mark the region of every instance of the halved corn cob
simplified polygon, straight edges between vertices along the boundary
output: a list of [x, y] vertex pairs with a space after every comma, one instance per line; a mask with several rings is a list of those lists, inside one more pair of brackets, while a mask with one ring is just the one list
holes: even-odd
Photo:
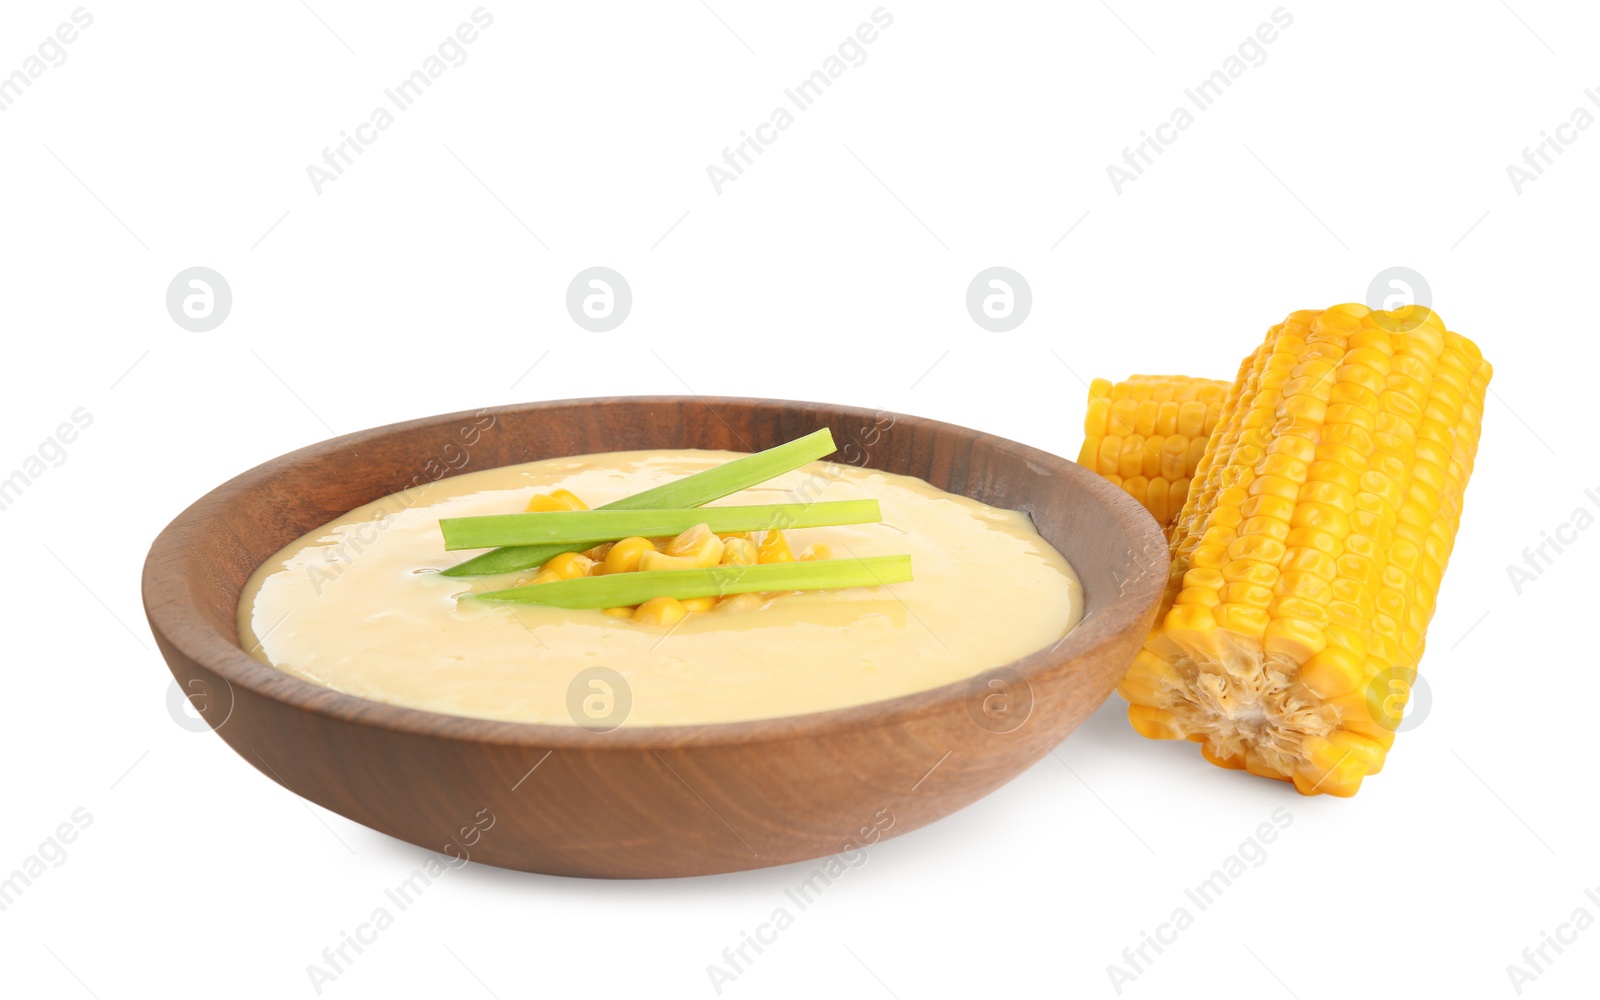
[[1490, 367], [1472, 342], [1448, 331], [1436, 314], [1417, 306], [1377, 313], [1357, 303], [1292, 313], [1242, 365], [1173, 530], [1173, 564], [1159, 622], [1120, 687], [1134, 728], [1149, 738], [1195, 740], [1212, 764], [1292, 781], [1303, 794], [1354, 795], [1363, 777], [1381, 769], [1424, 648], [1424, 635], [1459, 522], [1463, 491], [1472, 470]]
[[1171, 527], [1185, 501], [1189, 487], [1230, 387], [1228, 382], [1182, 376], [1137, 375], [1115, 384], [1103, 378], [1092, 381], [1085, 421], [1085, 440], [1077, 462], [1112, 480], [1145, 506], [1165, 530]]

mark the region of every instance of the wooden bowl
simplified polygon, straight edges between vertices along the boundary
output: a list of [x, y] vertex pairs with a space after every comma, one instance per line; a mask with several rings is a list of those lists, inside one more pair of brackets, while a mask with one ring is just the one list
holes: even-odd
[[[823, 857], [906, 832], [960, 809], [1018, 775], [1066, 737], [1110, 694], [1147, 634], [1166, 578], [1166, 545], [1156, 522], [1127, 494], [1075, 463], [1005, 439], [937, 421], [836, 405], [737, 398], [629, 397], [542, 402], [426, 418], [347, 435], [269, 461], [218, 487], [185, 510], [155, 539], [143, 571], [143, 596], [150, 627], [175, 678], [204, 720], [248, 762], [293, 792], [360, 823], [427, 849], [507, 868], [573, 876], [661, 878], [736, 871]], [[255, 569], [286, 544], [349, 510], [418, 483], [463, 471], [577, 454], [636, 449], [765, 449], [827, 425], [840, 445], [834, 460], [912, 476], [995, 506], [1028, 511], [1041, 534], [1072, 563], [1085, 588], [1085, 618], [1063, 641], [968, 681], [856, 707], [778, 719], [693, 726], [619, 728], [612, 732], [454, 717], [369, 701], [282, 673], [241, 649], [234, 618], [242, 587]], [[468, 448], [461, 429], [487, 426]]]

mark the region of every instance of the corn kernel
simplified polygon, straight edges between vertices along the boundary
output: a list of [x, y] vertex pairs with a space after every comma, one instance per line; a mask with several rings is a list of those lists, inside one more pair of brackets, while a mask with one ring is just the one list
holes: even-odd
[[[527, 512], [539, 512], [566, 511], [580, 509], [572, 505], [571, 501], [563, 497], [558, 497], [555, 493], [549, 494], [536, 493], [531, 498], [526, 508]], [[562, 494], [567, 491], [555, 491]]]
[[753, 593], [744, 593], [735, 595], [728, 595], [718, 600], [715, 610], [719, 612], [746, 612], [760, 609], [765, 602], [759, 594]]
[[702, 523], [690, 528], [676, 536], [666, 545], [665, 552], [666, 556], [687, 558], [691, 561], [693, 568], [705, 568], [718, 565], [724, 552], [725, 543], [709, 529], [708, 524]]
[[653, 544], [646, 538], [634, 536], [614, 542], [605, 559], [605, 572], [610, 573], [630, 572], [637, 570], [642, 556], [646, 553], [655, 551]]
[[655, 597], [638, 606], [633, 613], [633, 619], [639, 623], [660, 626], [673, 626], [684, 618], [688, 612], [684, 604], [679, 600], [669, 597]]
[[1077, 460], [1079, 464], [1092, 470], [1096, 468], [1101, 438], [1097, 436], [1088, 436], [1081, 447]]
[[565, 489], [558, 489], [551, 492], [550, 496], [569, 505], [567, 509], [576, 510], [588, 510], [590, 509], [581, 499], [571, 492]]
[[542, 572], [555, 574], [557, 579], [566, 580], [581, 578], [589, 575], [595, 564], [593, 560], [579, 553], [567, 552], [553, 557], [544, 564]]
[[758, 563], [763, 564], [781, 563], [794, 561], [794, 555], [782, 531], [778, 530], [771, 530], [764, 533], [758, 545]]
[[1179, 730], [1177, 717], [1162, 709], [1139, 705], [1130, 705], [1128, 713], [1130, 722], [1140, 734], [1152, 739], [1175, 738]]
[[671, 556], [653, 549], [643, 553], [637, 567], [639, 571], [646, 572], [695, 569], [702, 568], [693, 557], [685, 556]]
[[747, 566], [756, 565], [758, 560], [757, 547], [754, 542], [743, 538], [727, 538], [725, 542], [720, 564], [725, 565]]

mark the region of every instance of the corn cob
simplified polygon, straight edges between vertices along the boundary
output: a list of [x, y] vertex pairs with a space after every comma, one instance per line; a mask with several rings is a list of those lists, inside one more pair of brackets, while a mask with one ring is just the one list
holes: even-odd
[[1226, 382], [1182, 376], [1137, 375], [1116, 384], [1097, 378], [1091, 383], [1085, 423], [1085, 441], [1077, 462], [1108, 478], [1138, 500], [1167, 531], [1183, 505], [1207, 441], [1218, 420], [1229, 386]]
[[1291, 314], [1241, 366], [1171, 534], [1174, 558], [1159, 622], [1120, 686], [1134, 728], [1146, 737], [1198, 741], [1205, 759], [1220, 766], [1292, 781], [1302, 794], [1353, 795], [1365, 775], [1380, 771], [1423, 652], [1425, 632], [1459, 522], [1463, 491], [1472, 470], [1490, 368], [1472, 342], [1448, 331], [1436, 314], [1415, 305], [1384, 313], [1349, 304]]

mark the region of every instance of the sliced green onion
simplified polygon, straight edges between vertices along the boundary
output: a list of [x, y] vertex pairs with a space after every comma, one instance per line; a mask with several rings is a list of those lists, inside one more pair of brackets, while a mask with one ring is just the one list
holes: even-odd
[[[762, 452], [742, 457], [602, 506], [598, 510], [630, 510], [697, 507], [767, 481], [834, 452], [836, 448], [830, 430], [824, 428], [810, 434]], [[581, 544], [547, 544], [502, 547], [477, 556], [441, 572], [446, 576], [486, 575], [517, 571], [540, 565], [557, 554], [589, 547]]]
[[684, 599], [763, 591], [808, 590], [874, 586], [912, 580], [910, 555], [883, 556], [698, 569], [630, 572], [528, 585], [477, 595], [482, 600], [572, 608], [597, 609], [637, 605], [656, 597]]
[[633, 511], [607, 510], [538, 512], [441, 519], [440, 524], [447, 550], [542, 544], [594, 544], [634, 536], [653, 537], [675, 535], [704, 522], [714, 533], [819, 527], [882, 521], [877, 499], [814, 503], [677, 508]]

